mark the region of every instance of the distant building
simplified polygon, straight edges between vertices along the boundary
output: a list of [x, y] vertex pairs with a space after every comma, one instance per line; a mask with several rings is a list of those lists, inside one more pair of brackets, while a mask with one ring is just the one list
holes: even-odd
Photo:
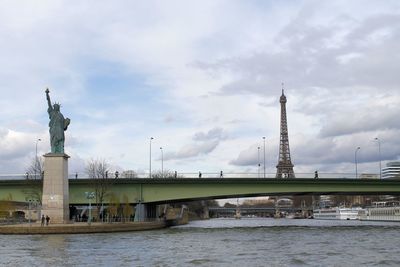
[[319, 203], [316, 203], [316, 207], [317, 206], [320, 208], [325, 208], [334, 206], [334, 202], [333, 199], [334, 197], [330, 195], [321, 195], [319, 201]]
[[276, 201], [275, 206], [278, 207], [292, 207], [293, 205], [293, 200], [289, 198], [283, 197], [282, 197], [277, 200]]
[[122, 178], [138, 178], [138, 176], [137, 172], [136, 172], [133, 170], [125, 170], [127, 171], [123, 171], [122, 174]]
[[251, 199], [247, 199], [243, 201], [242, 206], [246, 207], [247, 206], [261, 206], [259, 207], [268, 206], [273, 206], [274, 204], [274, 200], [269, 198], [270, 197], [258, 197]]
[[395, 178], [400, 178], [400, 161], [396, 161], [398, 162], [389, 162], [387, 163], [385, 168], [382, 168], [382, 179]]
[[363, 173], [358, 177], [361, 179], [379, 179], [379, 174]]

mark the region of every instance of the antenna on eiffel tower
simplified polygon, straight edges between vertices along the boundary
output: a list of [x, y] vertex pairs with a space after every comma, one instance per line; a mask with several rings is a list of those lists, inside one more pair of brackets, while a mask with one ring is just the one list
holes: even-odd
[[293, 169], [294, 166], [291, 161], [290, 150], [289, 146], [288, 129], [287, 123], [286, 106], [287, 100], [284, 94], [284, 84], [282, 81], [282, 94], [280, 98], [281, 110], [280, 133], [279, 162], [278, 160], [276, 178], [295, 178], [295, 175]]

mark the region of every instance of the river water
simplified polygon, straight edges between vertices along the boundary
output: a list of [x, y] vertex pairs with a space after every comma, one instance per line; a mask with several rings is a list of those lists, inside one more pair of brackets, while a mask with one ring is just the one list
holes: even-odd
[[293, 220], [287, 219], [253, 218], [240, 220], [230, 219], [213, 219], [205, 221], [195, 221], [187, 225], [152, 231], [104, 234], [60, 235], [22, 235], [18, 236], [0, 235], [0, 266], [247, 266], [365, 266], [400, 266], [400, 223], [348, 221]]

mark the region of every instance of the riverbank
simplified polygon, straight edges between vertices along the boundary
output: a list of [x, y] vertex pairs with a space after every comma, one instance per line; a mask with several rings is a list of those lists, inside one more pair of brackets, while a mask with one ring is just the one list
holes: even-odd
[[139, 222], [117, 223], [92, 223], [89, 225], [86, 223], [57, 224], [46, 226], [42, 226], [38, 223], [26, 224], [8, 225], [4, 225], [0, 226], [0, 234], [75, 234], [98, 233], [125, 232], [150, 230], [161, 229], [167, 227], [167, 224], [163, 221], [155, 221], [153, 222]]

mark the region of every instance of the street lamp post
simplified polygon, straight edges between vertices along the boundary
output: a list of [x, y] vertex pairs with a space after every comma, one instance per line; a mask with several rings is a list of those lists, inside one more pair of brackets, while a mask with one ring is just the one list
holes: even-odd
[[29, 219], [29, 226], [31, 226], [31, 206], [32, 200], [30, 199], [28, 201], [29, 217], [28, 221]]
[[163, 149], [164, 148], [160, 147], [161, 155], [161, 174], [162, 178], [164, 178], [163, 171]]
[[358, 178], [358, 174], [357, 163], [358, 165], [357, 158], [357, 153], [360, 149], [360, 147], [357, 147], [355, 151], [355, 171], [356, 179]]
[[151, 137], [150, 138], [150, 151], [149, 156], [150, 154], [149, 159], [149, 178], [153, 177], [151, 175], [151, 146], [152, 140], [155, 138]]
[[263, 139], [263, 146], [264, 144], [263, 149], [263, 154], [264, 158], [263, 156], [264, 162], [264, 178], [266, 178], [266, 163], [265, 159], [266, 161], [265, 155], [266, 157], [266, 142], [265, 144], [266, 140], [266, 137], [262, 137]]
[[258, 145], [257, 150], [258, 148], [258, 178], [260, 178], [260, 148]]
[[382, 174], [381, 159], [381, 147], [380, 138], [379, 140], [376, 136], [375, 140], [378, 142], [379, 156], [379, 169], [380, 179], [382, 179]]
[[85, 195], [86, 197], [89, 201], [89, 214], [88, 223], [90, 227], [91, 224], [92, 215], [91, 208], [91, 198], [92, 200], [95, 196], [95, 193], [93, 192], [85, 192]]
[[35, 180], [36, 178], [36, 172], [38, 168], [39, 164], [38, 163], [38, 154], [37, 150], [38, 142], [42, 140], [39, 137], [36, 141], [35, 150], [35, 161], [34, 170]]

